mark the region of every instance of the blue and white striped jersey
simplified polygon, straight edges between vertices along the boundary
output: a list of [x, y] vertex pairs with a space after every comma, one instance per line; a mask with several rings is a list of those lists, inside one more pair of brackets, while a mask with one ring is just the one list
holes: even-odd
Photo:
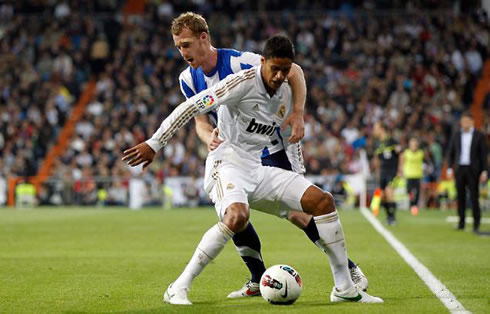
[[[216, 66], [210, 73], [206, 74], [200, 67], [196, 69], [189, 66], [179, 75], [179, 83], [182, 93], [187, 99], [216, 84], [228, 76], [261, 64], [261, 56], [257, 54], [249, 52], [243, 52], [232, 49], [217, 49], [217, 62]], [[294, 172], [305, 173], [304, 169], [301, 151], [298, 145], [287, 145], [280, 131], [280, 125], [275, 128], [274, 136], [271, 139], [271, 143], [266, 146], [262, 153], [262, 158], [268, 158], [269, 156], [282, 150], [286, 150]], [[217, 112], [214, 110], [207, 113], [213, 126], [217, 126], [218, 122]], [[282, 162], [274, 166], [285, 168]], [[275, 160], [271, 163], [278, 163]], [[300, 152], [298, 157], [298, 147]]]
[[[179, 82], [182, 93], [187, 99], [208, 88], [213, 86], [231, 74], [237, 73], [242, 70], [248, 69], [254, 66], [260, 65], [261, 56], [257, 54], [248, 52], [242, 52], [232, 49], [217, 49], [217, 66], [208, 74], [204, 73], [201, 67], [195, 69], [189, 66], [179, 75]], [[217, 113], [213, 111], [207, 114], [215, 127], [217, 124]]]

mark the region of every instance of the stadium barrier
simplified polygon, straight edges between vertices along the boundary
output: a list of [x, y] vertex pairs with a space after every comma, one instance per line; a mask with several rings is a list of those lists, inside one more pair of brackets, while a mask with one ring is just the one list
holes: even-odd
[[[37, 187], [35, 201], [31, 202], [23, 202], [23, 207], [46, 206], [121, 206], [136, 209], [149, 206], [153, 206], [165, 208], [178, 207], [194, 207], [204, 205], [213, 205], [203, 189], [203, 178], [186, 177], [182, 176], [176, 177], [168, 177], [163, 184], [151, 177], [147, 178], [143, 176], [125, 177], [109, 177], [102, 177], [84, 178], [77, 180], [62, 179], [50, 177]], [[339, 206], [350, 208], [357, 206], [361, 194], [366, 191], [369, 196], [375, 188], [375, 183], [371, 180], [365, 181], [361, 175], [305, 176], [313, 183], [334, 194]], [[16, 204], [17, 195], [16, 191], [23, 179], [10, 177], [11, 191], [9, 198], [9, 203]], [[3, 196], [6, 200], [7, 189], [5, 189]]]

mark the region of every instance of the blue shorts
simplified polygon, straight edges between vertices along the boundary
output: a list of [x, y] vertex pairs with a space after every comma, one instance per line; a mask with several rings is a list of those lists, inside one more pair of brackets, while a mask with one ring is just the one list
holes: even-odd
[[282, 150], [262, 158], [262, 165], [265, 166], [275, 167], [280, 168], [286, 170], [292, 171], [292, 167], [285, 150]]

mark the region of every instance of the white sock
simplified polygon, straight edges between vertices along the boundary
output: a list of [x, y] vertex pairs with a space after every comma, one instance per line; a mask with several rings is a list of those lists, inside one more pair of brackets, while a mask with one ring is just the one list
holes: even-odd
[[194, 278], [200, 274], [207, 264], [209, 264], [221, 251], [227, 242], [232, 238], [234, 234], [226, 225], [221, 222], [219, 222], [208, 230], [203, 236], [196, 249], [194, 254], [182, 273], [174, 283], [174, 286], [190, 288], [191, 283]]
[[348, 268], [348, 260], [345, 245], [345, 241], [343, 231], [337, 212], [335, 212], [328, 214], [314, 217], [315, 223], [317, 227], [320, 237], [321, 238], [314, 243], [328, 255], [331, 268], [333, 275], [335, 286], [339, 291], [343, 291], [354, 286], [354, 283], [352, 282]]

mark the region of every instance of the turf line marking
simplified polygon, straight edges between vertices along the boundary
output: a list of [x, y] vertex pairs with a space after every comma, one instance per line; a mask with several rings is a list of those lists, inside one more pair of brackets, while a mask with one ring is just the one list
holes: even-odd
[[[459, 217], [457, 216], [447, 216], [446, 218], [446, 222], [451, 223], [455, 223], [459, 222]], [[480, 222], [482, 223], [480, 224], [490, 224], [490, 218], [486, 217], [482, 217]], [[471, 217], [466, 217], [465, 222], [469, 223], [473, 223], [473, 218]]]
[[361, 208], [361, 212], [363, 215], [371, 224], [385, 239], [415, 272], [436, 296], [446, 307], [451, 313], [471, 313], [470, 311], [466, 310], [462, 304], [458, 301], [452, 292], [448, 290], [446, 286], [433, 275], [428, 268], [421, 263], [394, 235], [390, 232], [372, 215], [370, 211], [365, 208]]

